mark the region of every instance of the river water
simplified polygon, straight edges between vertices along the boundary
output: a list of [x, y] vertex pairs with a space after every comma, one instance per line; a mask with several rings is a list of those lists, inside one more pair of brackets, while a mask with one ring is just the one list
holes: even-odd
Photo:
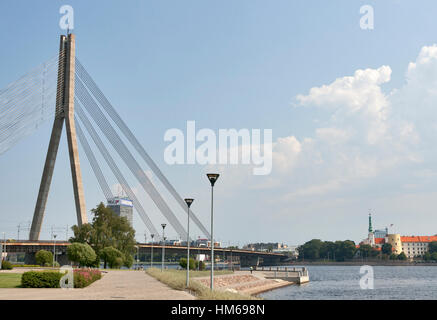
[[360, 280], [365, 274], [360, 274], [360, 266], [306, 266], [309, 272], [310, 282], [302, 285], [293, 285], [264, 293], [259, 296], [269, 300], [305, 300], [309, 299], [318, 300], [330, 299], [363, 300], [394, 300], [403, 299], [407, 300], [422, 299], [437, 299], [437, 266], [373, 266], [374, 281], [373, 279], [374, 289], [361, 289], [360, 284]]

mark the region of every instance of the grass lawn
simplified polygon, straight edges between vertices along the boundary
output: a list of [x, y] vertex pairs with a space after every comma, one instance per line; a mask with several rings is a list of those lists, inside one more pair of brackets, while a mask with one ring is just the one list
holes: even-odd
[[12, 273], [0, 273], [0, 288], [16, 288], [21, 286], [21, 278], [22, 274]]
[[[174, 289], [179, 290], [186, 290], [197, 297], [198, 299], [209, 300], [258, 300], [258, 298], [248, 295], [236, 293], [217, 290], [210, 291], [210, 289], [197, 281], [190, 281], [190, 285], [187, 289], [186, 284], [186, 270], [177, 270], [171, 269], [163, 271], [156, 268], [149, 268], [145, 272]], [[209, 276], [210, 271], [198, 271], [190, 270], [190, 278], [201, 277]], [[214, 275], [230, 274], [234, 272], [227, 270], [214, 271]]]

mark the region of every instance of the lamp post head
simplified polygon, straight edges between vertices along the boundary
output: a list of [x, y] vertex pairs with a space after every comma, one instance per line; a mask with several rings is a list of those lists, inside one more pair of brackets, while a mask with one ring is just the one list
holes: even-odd
[[166, 227], [166, 224], [164, 223], [162, 224], [161, 225], [163, 229]]
[[189, 209], [192, 203], [193, 203], [194, 199], [188, 198], [184, 199], [184, 200], [186, 203], [188, 207]]
[[212, 187], [213, 187], [219, 176], [219, 174], [213, 173], [208, 173], [207, 176], [210, 182]]
[[57, 235], [55, 234], [53, 236], [56, 240]]
[[156, 234], [151, 234], [151, 238], [153, 239], [155, 235]]

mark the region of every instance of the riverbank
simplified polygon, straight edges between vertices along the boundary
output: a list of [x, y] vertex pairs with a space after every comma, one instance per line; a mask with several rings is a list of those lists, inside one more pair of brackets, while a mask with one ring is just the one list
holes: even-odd
[[292, 263], [286, 264], [282, 264], [279, 266], [290, 266], [292, 267], [297, 266], [310, 265], [333, 266], [360, 266], [364, 265], [377, 266], [436, 266], [437, 268], [437, 263], [425, 262], [419, 262], [397, 261], [392, 261], [370, 260], [348, 261], [336, 262], [338, 261], [308, 261], [297, 261]]
[[[254, 270], [252, 274], [250, 271], [235, 271], [233, 274], [229, 275], [214, 276], [214, 289], [228, 292], [232, 292], [246, 295], [255, 296], [261, 293], [291, 285], [298, 283], [296, 283], [280, 279], [267, 279], [264, 272]], [[210, 282], [210, 278], [208, 277], [195, 279], [209, 288]]]
[[225, 271], [216, 271], [214, 278], [214, 290], [210, 291], [210, 282], [209, 271], [190, 271], [190, 286], [186, 287], [186, 270], [166, 270], [162, 272], [158, 269], [152, 268], [145, 272], [174, 289], [185, 291], [196, 296], [198, 299], [209, 300], [226, 300], [230, 299], [237, 300], [244, 300], [259, 299], [258, 294], [298, 283], [279, 279], [268, 279], [262, 271], [253, 271], [253, 274], [248, 271], [237, 271], [233, 272]]

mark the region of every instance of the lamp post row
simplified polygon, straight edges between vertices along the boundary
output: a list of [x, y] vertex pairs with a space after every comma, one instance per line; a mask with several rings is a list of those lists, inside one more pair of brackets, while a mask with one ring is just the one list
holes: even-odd
[[[207, 176], [211, 184], [211, 237], [210, 241], [211, 247], [211, 259], [210, 282], [210, 290], [213, 290], [214, 284], [213, 278], [214, 274], [214, 244], [213, 221], [213, 196], [214, 186], [220, 174], [212, 173], [208, 173]], [[187, 222], [187, 262], [186, 285], [188, 288], [189, 284], [189, 277], [190, 255], [190, 234], [189, 236], [190, 228], [189, 230], [190, 222], [190, 209], [191, 205], [195, 200], [191, 198], [187, 198], [183, 200], [186, 202], [187, 206], [188, 219]], [[165, 249], [165, 240], [164, 232], [166, 225], [165, 223], [161, 224], [163, 232], [162, 235], [163, 240], [162, 253], [162, 258], [161, 271], [165, 270], [164, 269]], [[151, 234], [152, 239], [151, 258], [151, 268], [153, 265], [153, 242], [154, 234]]]

